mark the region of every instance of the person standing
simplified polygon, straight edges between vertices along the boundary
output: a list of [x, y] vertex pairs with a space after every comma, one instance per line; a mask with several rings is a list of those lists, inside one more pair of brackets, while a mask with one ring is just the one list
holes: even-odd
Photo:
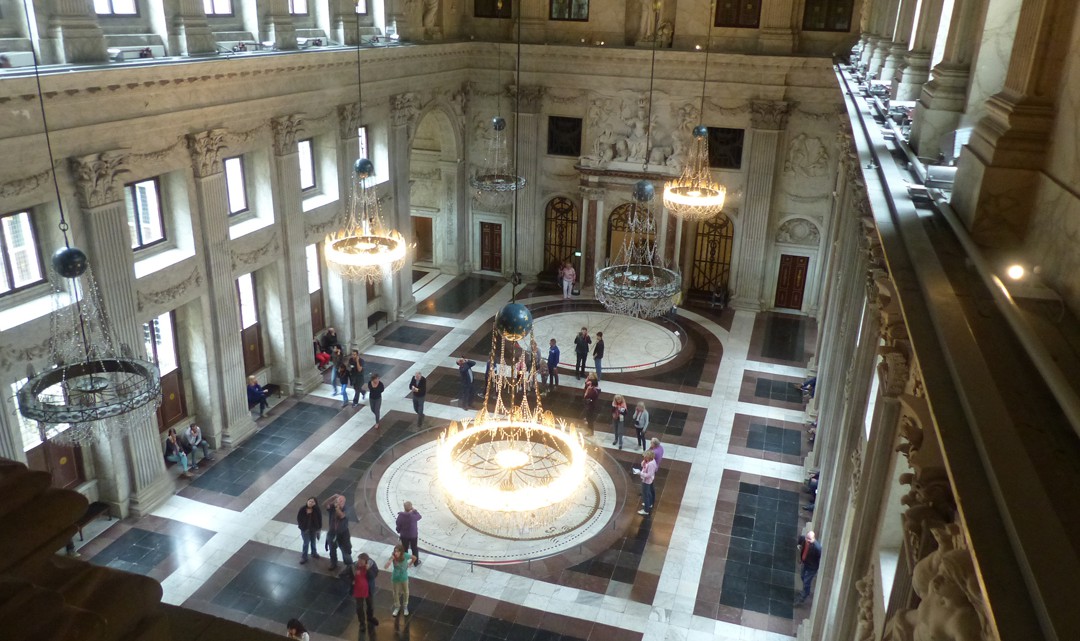
[[463, 409], [471, 409], [471, 401], [474, 396], [474, 378], [472, 368], [476, 365], [475, 361], [463, 358], [459, 358], [456, 362], [459, 370], [461, 381], [459, 404]]
[[345, 566], [344, 574], [351, 573], [353, 562], [351, 554], [352, 550], [351, 537], [348, 526], [348, 517], [346, 511], [346, 499], [343, 495], [335, 494], [324, 505], [328, 515], [328, 525], [326, 546], [329, 551], [330, 563], [329, 569], [333, 572], [337, 567], [337, 557], [338, 549], [341, 550], [342, 561]]
[[379, 429], [381, 420], [381, 402], [383, 393], [385, 390], [385, 386], [382, 382], [378, 373], [373, 373], [368, 384], [368, 389], [370, 394], [369, 407], [374, 415], [375, 419], [374, 429]]
[[[357, 579], [363, 578], [366, 582], [368, 587], [368, 597], [365, 602], [367, 628], [370, 633], [379, 623], [373, 612], [373, 601], [376, 589], [376, 585], [375, 581], [379, 571], [377, 564], [371, 559], [367, 553], [361, 553], [358, 558], [358, 562], [356, 575]], [[360, 615], [358, 602], [358, 617]]]
[[396, 520], [396, 530], [399, 536], [402, 547], [407, 550], [411, 548], [412, 556], [415, 560], [415, 566], [420, 564], [418, 549], [418, 528], [417, 523], [422, 517], [420, 513], [414, 509], [411, 501], [405, 501], [403, 505], [404, 510], [398, 513]]
[[315, 497], [309, 497], [305, 505], [300, 508], [297, 515], [297, 524], [301, 532], [302, 540], [302, 556], [299, 564], [307, 563], [309, 549], [312, 557], [316, 559], [320, 558], [317, 553], [316, 544], [320, 536], [322, 525], [322, 514]]
[[657, 470], [657, 465], [654, 459], [654, 454], [650, 451], [646, 451], [643, 456], [643, 460], [639, 474], [641, 481], [641, 486], [642, 508], [638, 511], [638, 515], [649, 516], [653, 509], [655, 498], [655, 492], [654, 483]]
[[343, 387], [346, 380], [341, 378], [340, 373], [344, 368], [347, 372], [346, 363], [346, 355], [340, 345], [334, 345], [332, 348], [330, 365], [331, 369], [331, 383], [334, 395], [338, 394], [338, 388], [339, 382]]
[[193, 423], [186, 434], [187, 443], [191, 454], [191, 469], [198, 469], [198, 465], [195, 459], [194, 452], [196, 448], [201, 449], [204, 462], [211, 462], [215, 459], [210, 455], [210, 449], [209, 445], [202, 435], [200, 427]]
[[649, 422], [649, 414], [643, 401], [639, 401], [636, 406], [633, 416], [633, 424], [636, 430], [637, 434], [638, 445], [643, 451], [647, 451], [648, 447], [645, 435]]
[[422, 375], [421, 371], [417, 371], [410, 382], [410, 390], [412, 394], [412, 400], [414, 411], [417, 415], [417, 428], [422, 427], [424, 416], [424, 405], [426, 394], [426, 378]]
[[555, 338], [550, 339], [549, 351], [547, 356], [548, 386], [549, 391], [556, 389], [559, 385], [558, 371], [557, 369], [560, 358], [560, 351]]
[[627, 410], [627, 406], [623, 395], [615, 395], [612, 404], [612, 421], [614, 436], [613, 445], [617, 445], [621, 451], [623, 442], [623, 431]]
[[583, 397], [583, 413], [587, 426], [590, 435], [594, 433], [594, 424], [599, 408], [599, 402], [600, 390], [598, 386], [593, 383], [592, 379], [587, 379], [586, 382]]
[[664, 449], [659, 439], [655, 437], [651, 439], [650, 451], [652, 451], [654, 455], [654, 459], [658, 467], [659, 467], [664, 455]]
[[811, 594], [811, 584], [818, 571], [822, 548], [813, 531], [808, 531], [805, 536], [799, 537], [797, 548], [799, 555], [799, 562], [802, 566], [800, 575], [803, 585], [802, 593], [795, 599], [794, 605], [801, 605]]
[[569, 261], [564, 261], [559, 272], [564, 300], [570, 299], [573, 291], [573, 285], [576, 280], [576, 271]]
[[354, 394], [352, 402], [353, 408], [358, 407], [360, 398], [363, 397], [366, 401], [366, 394], [363, 371], [364, 369], [364, 361], [360, 355], [358, 350], [353, 349], [349, 359], [348, 369], [350, 383], [354, 389]]
[[394, 607], [391, 615], [395, 617], [403, 610], [404, 616], [409, 617], [409, 588], [408, 567], [411, 562], [414, 566], [419, 564], [417, 560], [405, 551], [404, 547], [400, 544], [394, 546], [391, 556], [383, 567], [388, 569], [393, 565], [391, 577], [394, 601]]
[[603, 332], [597, 332], [597, 341], [594, 347], [593, 352], [595, 371], [598, 381], [600, 380], [602, 371], [602, 362], [605, 351], [605, 346], [603, 336]]
[[578, 381], [586, 372], [586, 361], [592, 340], [586, 327], [582, 327], [580, 332], [575, 338], [575, 350], [576, 358], [575, 371]]
[[[355, 602], [355, 610], [359, 625], [360, 640], [367, 634], [373, 634], [373, 627], [370, 623], [371, 614], [373, 609], [372, 599], [372, 595], [369, 582], [364, 572], [357, 572], [353, 578], [353, 595]], [[362, 553], [361, 557], [367, 556]]]

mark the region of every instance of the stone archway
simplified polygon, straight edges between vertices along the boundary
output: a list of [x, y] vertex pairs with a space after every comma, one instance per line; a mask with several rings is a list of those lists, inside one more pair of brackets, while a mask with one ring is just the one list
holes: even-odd
[[449, 116], [437, 107], [423, 115], [419, 121], [410, 145], [410, 194], [411, 232], [416, 243], [414, 264], [453, 274], [469, 269], [467, 263], [469, 236], [464, 227], [465, 213], [459, 201], [461, 183], [458, 142], [454, 133], [454, 126]]

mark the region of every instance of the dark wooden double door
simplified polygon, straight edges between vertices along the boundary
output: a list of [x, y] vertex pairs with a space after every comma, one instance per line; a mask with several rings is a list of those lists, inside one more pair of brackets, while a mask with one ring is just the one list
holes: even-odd
[[480, 270], [485, 271], [502, 272], [502, 267], [502, 225], [498, 223], [480, 222]]
[[809, 257], [781, 254], [774, 303], [775, 308], [781, 308], [798, 310], [802, 309], [809, 262]]

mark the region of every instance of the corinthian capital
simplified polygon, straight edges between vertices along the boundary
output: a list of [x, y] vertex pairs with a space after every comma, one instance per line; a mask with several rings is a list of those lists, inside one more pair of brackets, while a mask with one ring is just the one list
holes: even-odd
[[130, 154], [118, 152], [105, 152], [71, 159], [71, 166], [76, 182], [76, 191], [81, 207], [91, 208], [123, 200], [123, 181], [119, 178], [129, 171], [126, 166]]
[[540, 85], [513, 86], [510, 91], [512, 98], [516, 98], [521, 112], [526, 113], [538, 113], [541, 109], [544, 97], [547, 91], [547, 87]]
[[751, 125], [753, 129], [783, 130], [786, 126], [789, 110], [789, 103], [782, 101], [756, 101], [751, 101]]
[[222, 151], [227, 148], [225, 138], [227, 133], [226, 129], [215, 129], [195, 134], [188, 134], [187, 139], [187, 144], [192, 160], [193, 170], [196, 177], [202, 178], [221, 172], [223, 168]]
[[301, 114], [291, 114], [286, 116], [272, 119], [271, 124], [275, 154], [281, 156], [296, 152], [296, 148], [298, 136], [303, 129], [304, 120]]
[[358, 131], [362, 124], [362, 115], [360, 103], [349, 103], [338, 106], [339, 139], [344, 140], [349, 140], [358, 136]]
[[405, 126], [409, 126], [418, 115], [421, 109], [419, 97], [414, 93], [409, 92], [405, 93], [392, 95], [390, 98], [391, 116], [392, 125], [396, 127]]

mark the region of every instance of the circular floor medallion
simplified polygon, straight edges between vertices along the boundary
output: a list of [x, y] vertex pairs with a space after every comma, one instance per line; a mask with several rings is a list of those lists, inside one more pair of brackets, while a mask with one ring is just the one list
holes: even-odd
[[[599, 311], [574, 311], [540, 316], [534, 320], [533, 331], [536, 340], [545, 356], [551, 338], [555, 338], [560, 348], [560, 365], [572, 371], [575, 363], [574, 340], [582, 327], [587, 327], [595, 347], [597, 332], [604, 332], [605, 354], [602, 365], [605, 372], [639, 371], [659, 366], [675, 358], [683, 347], [679, 335], [651, 321]], [[590, 371], [594, 368], [591, 347], [586, 367]]]

